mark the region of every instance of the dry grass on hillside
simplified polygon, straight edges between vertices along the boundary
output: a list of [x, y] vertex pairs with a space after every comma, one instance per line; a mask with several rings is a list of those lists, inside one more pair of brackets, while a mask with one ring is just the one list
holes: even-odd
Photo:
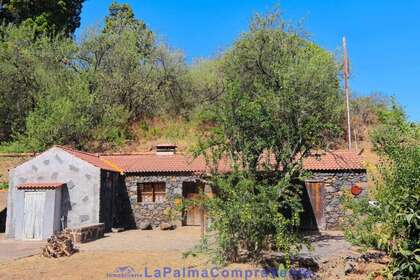
[[29, 158], [28, 156], [16, 157], [4, 156], [0, 155], [0, 183], [3, 183], [8, 182], [8, 170], [15, 167], [20, 164], [24, 162]]
[[190, 152], [192, 147], [197, 144], [199, 138], [195, 123], [193, 122], [188, 122], [180, 118], [176, 119], [169, 119], [163, 118], [159, 119], [155, 119], [141, 122], [132, 126], [133, 135], [133, 140], [129, 141], [126, 145], [116, 150], [118, 152], [139, 152], [152, 151], [157, 143], [173, 143], [178, 146], [177, 150], [181, 152]]

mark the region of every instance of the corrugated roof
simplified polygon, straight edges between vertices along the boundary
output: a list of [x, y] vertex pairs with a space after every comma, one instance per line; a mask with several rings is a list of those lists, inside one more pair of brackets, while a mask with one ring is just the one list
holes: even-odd
[[108, 163], [108, 162], [101, 159], [98, 154], [94, 154], [80, 151], [66, 147], [62, 146], [55, 146], [71, 154], [76, 157], [89, 163], [101, 169], [110, 171], [119, 172], [123, 171], [119, 167], [112, 163]]
[[[190, 156], [180, 154], [168, 155], [161, 155], [154, 153], [146, 153], [144, 154], [126, 154], [104, 155], [99, 158], [113, 163], [122, 169], [126, 173], [151, 173], [190, 172], [205, 173], [208, 169], [203, 157], [199, 157], [195, 159]], [[348, 151], [340, 151], [325, 152], [317, 154], [313, 154], [307, 157], [303, 161], [303, 166], [305, 170], [319, 171], [360, 170], [365, 169], [360, 156], [354, 152]], [[219, 165], [219, 172], [229, 172], [230, 166], [225, 159]]]
[[18, 184], [16, 187], [19, 189], [56, 189], [61, 187], [64, 186], [64, 183], [60, 182], [27, 182], [29, 183]]

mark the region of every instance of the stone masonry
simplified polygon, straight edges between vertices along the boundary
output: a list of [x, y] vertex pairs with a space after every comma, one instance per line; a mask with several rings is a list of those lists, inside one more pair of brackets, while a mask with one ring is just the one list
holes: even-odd
[[[168, 217], [165, 216], [165, 209], [170, 208], [174, 208], [174, 198], [178, 196], [181, 197], [183, 193], [183, 182], [196, 182], [200, 181], [200, 177], [194, 175], [182, 174], [169, 174], [167, 175], [126, 175], [125, 182], [136, 226], [138, 227], [143, 222], [149, 222], [154, 227], [158, 227], [163, 222], [168, 222]], [[138, 184], [147, 182], [164, 182], [166, 186], [166, 202], [137, 202], [137, 188]], [[181, 224], [181, 217], [178, 218], [177, 224]]]
[[350, 191], [351, 187], [356, 183], [364, 189], [361, 195], [362, 196], [367, 194], [367, 175], [365, 171], [355, 171], [353, 172], [321, 172], [313, 173], [311, 180], [316, 180], [323, 181], [325, 185], [324, 212], [326, 225], [326, 229], [338, 229], [344, 215], [344, 212], [342, 208], [341, 197], [345, 191]]

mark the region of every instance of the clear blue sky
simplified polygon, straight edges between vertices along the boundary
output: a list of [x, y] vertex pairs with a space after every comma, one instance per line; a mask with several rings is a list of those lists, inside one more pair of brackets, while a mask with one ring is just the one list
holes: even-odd
[[[291, 0], [287, 1], [237, 0], [222, 1], [212, 0], [127, 0], [118, 2], [129, 3], [134, 9], [137, 18], [143, 19], [149, 27], [174, 48], [181, 49], [189, 61], [202, 57], [210, 57], [222, 50], [228, 48], [240, 33], [247, 30], [250, 17], [257, 12], [264, 12], [271, 9], [274, 4], [279, 4], [286, 18], [293, 20], [305, 19], [305, 27], [311, 34], [313, 40], [323, 47], [335, 52], [340, 49], [342, 35], [347, 37], [353, 75], [350, 84], [352, 91], [360, 95], [378, 92], [395, 96], [413, 121], [420, 121], [420, 1], [412, 0], [397, 1], [385, 0], [354, 0], [350, 1], [326, 0]], [[86, 0], [82, 12], [82, 22], [78, 32], [91, 25], [102, 24], [111, 0]]]

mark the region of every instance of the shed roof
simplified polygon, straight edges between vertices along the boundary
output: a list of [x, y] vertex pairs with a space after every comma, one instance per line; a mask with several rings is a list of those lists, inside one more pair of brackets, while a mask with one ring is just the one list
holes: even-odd
[[64, 186], [64, 183], [60, 182], [27, 182], [29, 183], [24, 183], [16, 185], [17, 189], [56, 189]]
[[100, 158], [98, 154], [95, 154], [81, 151], [66, 147], [58, 145], [54, 147], [57, 147], [84, 161], [85, 161], [101, 169], [109, 171], [118, 172], [122, 172], [122, 170], [116, 166], [111, 162], [109, 162]]

